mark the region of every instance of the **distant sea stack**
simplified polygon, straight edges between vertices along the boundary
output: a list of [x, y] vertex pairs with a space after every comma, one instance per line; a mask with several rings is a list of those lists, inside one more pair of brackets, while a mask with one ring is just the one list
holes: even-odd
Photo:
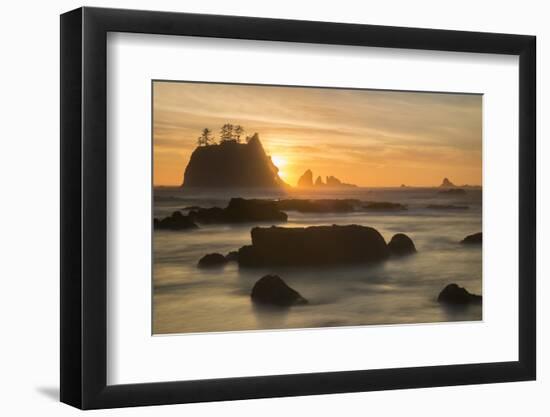
[[304, 172], [304, 173], [298, 180], [297, 186], [303, 188], [320, 187], [335, 188], [356, 187], [356, 185], [344, 183], [334, 176], [326, 176], [326, 182], [323, 182], [322, 176], [318, 176], [314, 183], [313, 180], [313, 172], [309, 169]]
[[297, 183], [298, 187], [312, 187], [313, 185], [313, 175], [312, 171], [308, 169], [305, 172], [299, 179]]
[[451, 182], [448, 178], [444, 178], [440, 186], [441, 187], [455, 187], [455, 184]]
[[182, 189], [219, 189], [242, 188], [259, 188], [279, 190], [283, 191], [287, 186], [278, 174], [278, 169], [266, 153], [257, 135], [255, 135], [245, 145], [234, 140], [229, 140], [216, 144], [196, 147], [185, 170]]

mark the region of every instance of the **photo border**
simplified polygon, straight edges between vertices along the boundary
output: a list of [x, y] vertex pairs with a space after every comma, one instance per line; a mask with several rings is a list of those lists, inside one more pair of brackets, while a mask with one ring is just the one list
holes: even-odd
[[[88, 409], [337, 393], [532, 380], [536, 378], [536, 39], [531, 36], [275, 19], [95, 8], [84, 7], [61, 15], [61, 295], [61, 401], [79, 408]], [[519, 361], [470, 364], [247, 377], [153, 383], [107, 385], [107, 120], [106, 99], [107, 95], [106, 50], [107, 32], [120, 32], [344, 45], [519, 55], [519, 330]]]

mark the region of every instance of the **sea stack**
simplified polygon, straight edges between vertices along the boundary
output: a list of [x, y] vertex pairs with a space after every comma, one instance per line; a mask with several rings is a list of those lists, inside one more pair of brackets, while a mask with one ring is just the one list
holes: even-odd
[[312, 171], [309, 169], [304, 172], [304, 174], [299, 178], [298, 183], [297, 182], [298, 187], [312, 187], [313, 185], [313, 175]]
[[258, 135], [254, 135], [247, 143], [240, 143], [235, 140], [227, 140], [215, 145], [200, 146], [195, 149], [185, 170], [182, 188], [186, 190], [217, 189], [263, 188], [283, 191], [286, 185], [278, 174], [278, 168], [272, 163], [271, 159], [265, 152]]
[[455, 184], [451, 182], [448, 178], [444, 178], [440, 186], [441, 187], [455, 187]]

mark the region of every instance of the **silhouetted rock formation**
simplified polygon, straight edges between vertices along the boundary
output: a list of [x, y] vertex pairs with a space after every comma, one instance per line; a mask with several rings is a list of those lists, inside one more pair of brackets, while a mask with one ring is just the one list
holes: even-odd
[[440, 210], [465, 210], [470, 208], [468, 206], [450, 205], [431, 204], [426, 207], [427, 209]]
[[225, 265], [228, 261], [225, 256], [222, 255], [218, 253], [212, 253], [204, 256], [200, 259], [198, 263], [198, 267], [203, 268], [221, 267]]
[[172, 215], [160, 220], [156, 218], [154, 220], [154, 229], [179, 230], [186, 230], [199, 228], [189, 216], [184, 216], [180, 211], [174, 211]]
[[460, 188], [450, 188], [452, 189], [443, 190], [439, 191], [440, 194], [457, 195], [462, 195], [466, 194], [466, 191], [464, 189]]
[[367, 202], [363, 207], [364, 209], [369, 210], [407, 210], [407, 207], [404, 205], [399, 203], [387, 202]]
[[239, 257], [238, 261], [240, 266], [270, 266], [274, 265], [305, 266], [364, 263], [385, 260], [389, 255], [389, 250], [385, 241], [381, 234], [373, 228], [355, 225], [343, 226], [335, 225], [331, 226], [316, 226], [304, 228], [284, 228], [278, 227], [262, 228], [256, 227], [251, 230], [252, 245], [244, 246], [239, 249]]
[[295, 305], [301, 305], [306, 304], [309, 302], [296, 291], [290, 287], [277, 275], [266, 275], [256, 282], [251, 291], [251, 298], [253, 302], [263, 304], [281, 307], [289, 307]]
[[313, 175], [312, 171], [308, 169], [305, 172], [299, 179], [297, 183], [298, 187], [312, 187], [313, 185]]
[[238, 261], [238, 252], [236, 251], [230, 251], [225, 257], [228, 262], [237, 261]]
[[391, 253], [395, 255], [407, 255], [411, 254], [416, 253], [416, 249], [414, 244], [412, 240], [405, 234], [400, 233], [395, 235], [394, 235], [388, 244], [388, 247]]
[[481, 232], [466, 236], [460, 243], [462, 244], [471, 245], [481, 245], [482, 243], [482, 232]]
[[444, 178], [440, 186], [441, 187], [455, 187], [455, 183], [454, 185], [448, 178]]
[[282, 190], [286, 184], [279, 178], [277, 167], [272, 163], [271, 158], [267, 156], [259, 139], [256, 135], [246, 144], [242, 144], [235, 141], [226, 141], [216, 145], [200, 146], [195, 149], [185, 170], [182, 188], [187, 189], [215, 188], [219, 189], [230, 188], [268, 188]]
[[286, 199], [277, 201], [277, 205], [280, 210], [287, 211], [296, 211], [306, 213], [310, 213], [351, 212], [355, 210], [357, 206], [361, 204], [360, 200], [350, 199], [320, 199], [316, 200], [298, 199]]
[[469, 293], [465, 288], [461, 287], [454, 283], [453, 283], [446, 286], [440, 293], [438, 297], [438, 302], [443, 304], [452, 305], [457, 305], [480, 304], [482, 301], [482, 296], [474, 294]]
[[277, 202], [271, 200], [232, 198], [226, 208], [212, 207], [214, 208], [204, 208], [190, 211], [188, 216], [199, 223], [232, 223], [255, 222], [283, 222], [287, 221], [287, 215], [278, 208]]
[[326, 182], [324, 183], [321, 177], [322, 176], [318, 176], [314, 184], [313, 181], [313, 174], [309, 168], [299, 179], [297, 185], [299, 187], [307, 188], [315, 186], [316, 187], [338, 188], [353, 187], [357, 185], [344, 183], [334, 176], [326, 176]]

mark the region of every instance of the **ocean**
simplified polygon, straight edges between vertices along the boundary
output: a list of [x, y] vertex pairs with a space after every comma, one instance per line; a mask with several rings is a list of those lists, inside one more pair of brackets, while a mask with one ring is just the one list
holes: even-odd
[[[253, 226], [268, 226], [272, 224], [202, 225], [196, 230], [181, 231], [155, 230], [153, 240], [153, 334], [162, 334], [233, 331], [424, 323], [482, 320], [482, 305], [474, 305], [452, 310], [437, 303], [437, 295], [448, 283], [455, 283], [476, 294], [482, 294], [482, 247], [458, 244], [464, 237], [482, 230], [482, 191], [478, 188], [467, 188], [465, 194], [442, 194], [438, 188], [351, 188], [313, 193], [295, 192], [283, 198], [350, 198], [368, 201], [385, 201], [405, 204], [409, 209], [401, 211], [380, 211], [344, 213], [303, 213], [288, 211], [288, 222], [278, 225], [284, 227], [355, 224], [373, 227], [381, 233], [387, 243], [395, 233], [406, 233], [414, 242], [418, 253], [371, 265], [346, 267], [300, 268], [278, 267], [245, 270], [232, 261], [220, 269], [199, 269], [196, 262], [206, 254], [216, 252], [225, 254], [251, 243], [250, 231]], [[308, 305], [295, 306], [287, 309], [260, 307], [251, 302], [250, 292], [255, 282], [266, 274], [276, 274], [309, 301]], [[154, 190], [154, 217], [161, 218], [189, 206], [225, 207], [230, 198], [243, 195], [191, 195], [178, 188], [160, 187]], [[432, 204], [468, 206], [466, 210], [441, 210], [426, 208]]]

